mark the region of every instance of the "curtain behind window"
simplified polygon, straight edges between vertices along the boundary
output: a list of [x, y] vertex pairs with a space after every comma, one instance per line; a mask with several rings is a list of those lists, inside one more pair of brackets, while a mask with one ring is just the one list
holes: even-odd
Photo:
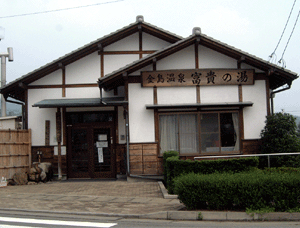
[[235, 142], [234, 151], [238, 151], [240, 147], [239, 143], [240, 144], [239, 138], [240, 140], [239, 131], [239, 122], [238, 113], [233, 113], [232, 116], [234, 128], [235, 134]]
[[177, 116], [175, 115], [161, 115], [159, 119], [160, 129], [160, 144], [161, 154], [165, 152], [166, 151], [173, 150], [178, 151], [178, 123]]
[[197, 115], [193, 114], [188, 114], [190, 115], [179, 115], [179, 124], [180, 150], [180, 154], [195, 153], [199, 152], [198, 151], [198, 134], [197, 127], [198, 129], [197, 119]]

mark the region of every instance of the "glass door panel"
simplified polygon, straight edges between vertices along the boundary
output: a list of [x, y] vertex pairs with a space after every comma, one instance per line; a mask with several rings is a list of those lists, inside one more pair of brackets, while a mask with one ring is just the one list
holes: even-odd
[[219, 127], [219, 122], [218, 113], [211, 113], [207, 114], [201, 114], [201, 151], [204, 152], [219, 152], [220, 150], [220, 146]]
[[111, 159], [112, 161], [111, 146], [111, 140], [110, 129], [94, 129], [94, 172], [111, 172], [112, 170], [112, 164]]
[[88, 166], [89, 168], [89, 160], [88, 141], [87, 139], [88, 133], [87, 129], [81, 128], [73, 128], [70, 130], [71, 136], [70, 141], [71, 139], [71, 141], [69, 145], [71, 145], [71, 152], [69, 155], [69, 171], [75, 176], [87, 176], [89, 171]]

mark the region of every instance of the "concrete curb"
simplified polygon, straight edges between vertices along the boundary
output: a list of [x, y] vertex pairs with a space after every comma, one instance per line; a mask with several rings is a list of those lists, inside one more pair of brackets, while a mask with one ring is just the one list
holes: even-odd
[[163, 183], [161, 182], [163, 181], [158, 181], [158, 184], [160, 188], [163, 195], [163, 198], [168, 199], [178, 199], [178, 197], [179, 196], [175, 195], [168, 194], [168, 192]]
[[66, 216], [84, 216], [107, 217], [123, 218], [140, 219], [152, 219], [171, 220], [206, 221], [270, 221], [300, 221], [300, 213], [277, 212], [273, 213], [257, 214], [255, 213], [250, 215], [244, 212], [228, 212], [206, 211], [167, 211], [145, 214], [125, 214], [103, 213], [80, 212], [52, 211], [40, 211], [20, 209], [8, 209], [2, 208], [0, 211], [1, 214], [15, 215], [19, 215], [22, 213], [32, 213], [45, 215], [46, 213], [50, 217], [55, 215], [56, 219], [57, 217], [63, 218]]

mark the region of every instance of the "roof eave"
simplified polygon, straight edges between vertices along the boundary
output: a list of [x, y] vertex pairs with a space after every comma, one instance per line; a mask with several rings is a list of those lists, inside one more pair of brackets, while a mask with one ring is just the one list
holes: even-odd
[[173, 43], [183, 38], [182, 37], [157, 27], [145, 22], [135, 22], [127, 26], [92, 42], [80, 48], [57, 59], [29, 73], [17, 79], [3, 87], [0, 90], [1, 93], [6, 94], [15, 89], [18, 89], [18, 83], [22, 82], [27, 85], [36, 80], [61, 68], [61, 66], [65, 66], [69, 64], [90, 54], [99, 50], [100, 43], [102, 47], [104, 47], [113, 43], [142, 29], [145, 32], [165, 40], [166, 41]]

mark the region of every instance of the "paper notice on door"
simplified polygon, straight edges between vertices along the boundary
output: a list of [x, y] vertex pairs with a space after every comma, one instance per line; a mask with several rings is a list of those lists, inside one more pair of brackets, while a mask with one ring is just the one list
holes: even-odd
[[98, 159], [99, 163], [103, 163], [103, 148], [98, 148]]
[[98, 141], [107, 141], [107, 135], [105, 134], [98, 134]]
[[108, 141], [99, 141], [101, 142], [97, 141], [96, 143], [96, 147], [99, 148], [108, 147]]

